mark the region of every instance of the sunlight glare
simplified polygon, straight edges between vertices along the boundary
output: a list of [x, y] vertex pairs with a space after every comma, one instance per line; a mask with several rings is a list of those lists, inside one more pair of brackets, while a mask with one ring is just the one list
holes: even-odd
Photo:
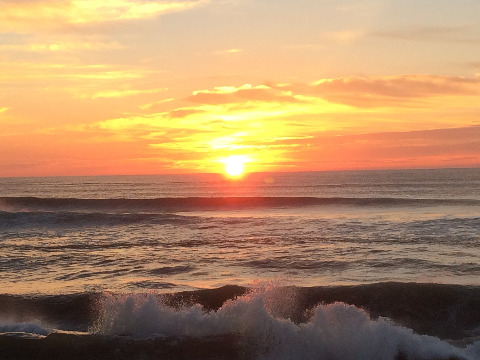
[[231, 155], [226, 158], [224, 162], [225, 162], [225, 171], [228, 176], [233, 177], [237, 177], [241, 176], [244, 172], [244, 164], [250, 160], [245, 156], [239, 155]]

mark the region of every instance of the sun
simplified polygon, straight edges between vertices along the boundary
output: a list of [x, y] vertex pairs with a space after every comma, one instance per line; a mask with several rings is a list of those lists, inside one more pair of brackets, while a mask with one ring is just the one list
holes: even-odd
[[241, 155], [232, 155], [227, 157], [224, 161], [225, 165], [225, 173], [230, 177], [239, 177], [244, 174], [245, 168], [244, 164], [250, 160], [245, 156]]

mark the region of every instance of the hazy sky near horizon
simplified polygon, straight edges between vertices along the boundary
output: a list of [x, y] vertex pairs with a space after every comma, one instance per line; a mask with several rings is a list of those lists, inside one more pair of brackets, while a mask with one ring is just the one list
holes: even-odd
[[0, 176], [172, 173], [181, 172], [220, 172], [229, 155], [243, 155], [248, 171], [273, 171], [480, 166], [480, 0], [368, 0], [364, 1], [330, 0], [174, 0], [170, 1], [140, 0], [0, 0]]

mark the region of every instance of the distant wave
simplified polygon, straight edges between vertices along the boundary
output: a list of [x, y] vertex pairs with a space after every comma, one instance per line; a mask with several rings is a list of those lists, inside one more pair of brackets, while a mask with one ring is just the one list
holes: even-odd
[[[80, 353], [93, 351], [92, 356], [98, 352], [105, 358], [117, 353], [126, 359], [134, 358], [209, 359], [352, 359], [462, 359], [475, 360], [480, 358], [480, 287], [449, 285], [405, 283], [379, 283], [367, 285], [302, 288], [296, 287], [271, 287], [246, 288], [233, 285], [216, 289], [164, 294], [149, 293], [141, 294], [97, 293], [44, 296], [0, 295], [0, 320], [8, 313], [11, 322], [0, 324], [0, 330], [8, 334], [0, 335], [0, 345], [4, 353], [11, 354], [10, 359], [18, 359], [48, 348], [60, 353], [67, 353], [73, 347], [80, 351], [74, 359], [81, 358]], [[37, 334], [43, 338], [25, 341], [17, 332]], [[55, 329], [83, 331], [83, 335], [58, 333]]]
[[109, 226], [124, 225], [140, 223], [147, 224], [186, 224], [194, 220], [194, 218], [170, 213], [157, 212], [147, 213], [132, 210], [114, 211], [111, 209], [104, 209], [100, 212], [103, 209], [85, 209], [81, 210], [77, 209], [66, 210], [65, 208], [61, 209], [44, 209], [40, 210], [21, 210], [16, 212], [0, 210], [0, 226], [4, 229], [19, 227], [54, 226], [57, 227], [67, 227], [75, 225], [96, 225], [100, 226], [104, 225]]
[[152, 211], [183, 211], [209, 209], [233, 209], [256, 208], [286, 207], [321, 206], [341, 205], [346, 206], [383, 206], [387, 207], [398, 206], [480, 206], [480, 200], [474, 199], [443, 199], [421, 198], [361, 198], [339, 197], [217, 197], [188, 197], [141, 199], [131, 199], [123, 198], [101, 199], [57, 198], [23, 197], [0, 197], [0, 210], [7, 212], [30, 211], [106, 211], [116, 212], [141, 211], [145, 212]]

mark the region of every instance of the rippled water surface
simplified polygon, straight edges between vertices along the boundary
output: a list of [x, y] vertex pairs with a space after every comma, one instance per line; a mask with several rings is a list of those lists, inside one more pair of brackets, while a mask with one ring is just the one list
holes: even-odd
[[243, 285], [266, 281], [305, 286], [372, 283], [381, 281], [432, 282], [480, 285], [480, 171], [476, 169], [262, 174], [253, 174], [239, 181], [229, 181], [217, 175], [193, 175], [0, 179], [0, 229], [2, 288], [5, 293], [57, 293], [93, 290], [142, 291], [173, 291], [234, 284]]

